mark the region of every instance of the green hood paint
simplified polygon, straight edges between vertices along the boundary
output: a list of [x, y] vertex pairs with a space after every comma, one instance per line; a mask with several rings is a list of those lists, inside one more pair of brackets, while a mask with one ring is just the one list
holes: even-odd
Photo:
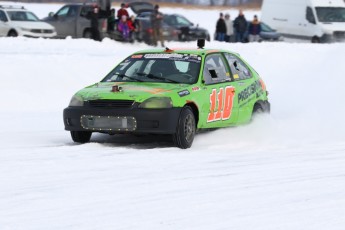
[[[190, 87], [190, 85], [186, 84], [163, 83], [135, 82], [100, 82], [85, 88], [79, 91], [77, 95], [81, 97], [84, 101], [101, 99], [116, 100], [134, 100], [139, 103], [149, 98], [154, 97], [169, 97], [173, 98], [178, 95], [177, 92], [184, 90]], [[120, 92], [112, 92], [112, 87], [116, 85], [122, 88]]]

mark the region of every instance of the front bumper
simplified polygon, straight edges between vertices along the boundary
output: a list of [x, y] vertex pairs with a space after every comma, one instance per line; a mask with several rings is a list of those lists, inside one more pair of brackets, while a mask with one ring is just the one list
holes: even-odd
[[[107, 109], [83, 107], [67, 107], [63, 112], [63, 117], [65, 128], [65, 130], [72, 131], [90, 131], [106, 133], [128, 133], [126, 132], [135, 133], [162, 134], [172, 134], [176, 132], [176, 128], [178, 123], [178, 119], [182, 108], [158, 109], [141, 109], [137, 108], [115, 109]], [[92, 130], [84, 128], [81, 123], [82, 119], [81, 118], [86, 116], [98, 116], [105, 117], [109, 116], [114, 117], [133, 117], [136, 121], [136, 126], [135, 130], [127, 131], [123, 130], [119, 131], [113, 130]]]
[[40, 38], [38, 37], [47, 38], [52, 38], [56, 37], [57, 33], [56, 32], [50, 33], [35, 33], [28, 31], [20, 31], [19, 34], [19, 36], [21, 36], [33, 38]]

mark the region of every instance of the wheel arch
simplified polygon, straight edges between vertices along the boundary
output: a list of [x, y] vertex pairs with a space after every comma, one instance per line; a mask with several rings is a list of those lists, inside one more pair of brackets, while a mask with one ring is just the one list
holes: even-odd
[[194, 102], [190, 101], [186, 103], [185, 106], [189, 106], [192, 110], [193, 114], [194, 114], [196, 127], [198, 127], [199, 117], [199, 111], [198, 107]]
[[17, 33], [16, 29], [12, 28], [8, 31], [7, 36], [11, 36], [9, 35], [13, 32], [17, 34], [18, 37], [18, 31]]
[[256, 112], [255, 111], [255, 109], [258, 105], [259, 106], [263, 109], [264, 112], [269, 113], [270, 113], [270, 103], [267, 101], [261, 100], [259, 100], [255, 102], [252, 109], [252, 113]]

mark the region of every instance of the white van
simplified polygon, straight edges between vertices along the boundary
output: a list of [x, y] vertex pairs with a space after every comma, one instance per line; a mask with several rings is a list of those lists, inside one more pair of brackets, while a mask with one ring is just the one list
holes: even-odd
[[332, 42], [345, 41], [345, 5], [344, 0], [263, 0], [261, 20], [285, 36], [294, 38], [307, 39], [314, 43], [325, 42]]

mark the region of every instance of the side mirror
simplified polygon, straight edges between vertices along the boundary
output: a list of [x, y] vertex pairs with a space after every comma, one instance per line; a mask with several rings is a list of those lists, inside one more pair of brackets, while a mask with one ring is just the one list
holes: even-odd
[[54, 13], [52, 12], [51, 11], [48, 15], [49, 18], [50, 16], [50, 18], [54, 17]]

